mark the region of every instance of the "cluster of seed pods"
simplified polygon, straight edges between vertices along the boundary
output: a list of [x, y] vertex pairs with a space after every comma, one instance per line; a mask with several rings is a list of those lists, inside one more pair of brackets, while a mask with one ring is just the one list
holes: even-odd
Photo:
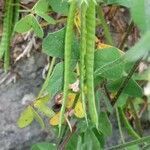
[[[98, 129], [98, 116], [96, 108], [95, 100], [94, 83], [94, 74], [93, 76], [94, 70], [94, 60], [95, 40], [95, 19], [96, 21], [95, 14], [96, 16], [95, 11], [96, 2], [92, 0], [85, 1], [83, 1], [80, 6], [80, 18], [81, 22], [80, 53], [79, 63], [80, 77], [80, 93], [84, 111], [85, 111], [85, 117], [87, 122], [87, 115], [86, 111], [88, 110], [89, 114], [91, 120], [95, 125]], [[76, 12], [78, 8], [78, 1], [76, 0], [71, 0], [70, 3], [70, 8], [68, 16], [68, 17], [65, 40], [65, 47], [64, 62], [65, 60], [64, 69], [64, 78], [63, 97], [62, 106], [60, 115], [59, 130], [60, 131], [61, 131], [62, 121], [63, 123], [67, 99], [69, 91], [68, 92], [69, 82], [69, 76], [71, 69], [71, 65], [70, 67], [71, 62], [72, 44], [73, 40], [74, 20]], [[88, 108], [86, 108], [86, 107], [88, 103]]]

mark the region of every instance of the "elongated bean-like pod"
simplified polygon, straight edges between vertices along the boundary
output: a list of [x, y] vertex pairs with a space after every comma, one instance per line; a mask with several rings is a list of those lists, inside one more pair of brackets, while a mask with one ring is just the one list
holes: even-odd
[[3, 27], [3, 31], [0, 47], [0, 59], [2, 59], [4, 55], [4, 54], [9, 47], [10, 42], [10, 38], [11, 26], [12, 25], [10, 21], [11, 21], [12, 17], [10, 16], [12, 15], [11, 12], [12, 9], [10, 8], [12, 7], [11, 4], [12, 0], [6, 0], [5, 3], [5, 7], [4, 14], [5, 12], [4, 17]]
[[4, 69], [6, 73], [10, 68], [10, 46], [12, 34], [14, 26], [13, 21], [13, 11], [14, 5], [13, 4], [14, 0], [10, 0], [10, 3], [7, 5], [11, 5], [9, 7], [9, 12], [8, 10], [7, 14], [9, 17], [9, 29], [8, 33], [9, 31], [8, 39], [7, 48], [5, 49], [4, 56]]
[[71, 54], [73, 38], [74, 33], [73, 35], [74, 20], [77, 7], [77, 2], [76, 0], [72, 0], [70, 3], [70, 7], [68, 17], [66, 32], [65, 39], [65, 45], [64, 62], [64, 81], [63, 94], [63, 98], [61, 110], [60, 114], [59, 129], [59, 134], [60, 136], [61, 130], [62, 123], [64, 119], [64, 115], [66, 106], [67, 99], [68, 97], [68, 93], [69, 83], [70, 79], [69, 78], [71, 70]]
[[85, 114], [86, 122], [87, 120], [86, 108], [85, 93], [85, 83], [84, 85], [85, 81], [85, 62], [86, 46], [86, 32], [87, 34], [86, 27], [86, 15], [87, 5], [86, 3], [82, 3], [81, 8], [81, 32], [80, 47], [80, 84], [81, 98], [83, 106], [83, 107]]
[[120, 115], [125, 126], [128, 131], [128, 132], [132, 137], [136, 139], [140, 139], [140, 137], [134, 130], [128, 121], [126, 117], [122, 108], [118, 108]]
[[5, 3], [5, 9], [4, 13], [5, 13], [4, 17], [3, 28], [3, 33], [1, 42], [0, 53], [0, 59], [2, 59], [4, 55], [4, 67], [4, 68], [6, 72], [7, 72], [10, 66], [10, 43], [13, 31], [14, 26], [19, 16], [19, 1], [21, 0], [6, 0]]
[[98, 116], [96, 108], [95, 98], [94, 85], [94, 59], [95, 41], [95, 23], [96, 25], [95, 3], [91, 0], [89, 1], [89, 5], [87, 9], [86, 17], [86, 21], [87, 33], [86, 40], [87, 44], [86, 49], [85, 65], [86, 69], [86, 81], [87, 91], [87, 95], [90, 117], [92, 121], [96, 126], [98, 129]]

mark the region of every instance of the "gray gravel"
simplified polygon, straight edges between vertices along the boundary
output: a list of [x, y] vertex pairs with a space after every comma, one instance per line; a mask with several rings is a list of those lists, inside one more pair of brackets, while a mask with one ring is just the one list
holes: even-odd
[[[37, 122], [33, 122], [31, 126], [27, 127], [28, 128], [20, 129], [18, 128], [16, 123], [20, 113], [24, 110], [25, 106], [24, 104], [31, 100], [36, 96], [40, 89], [43, 81], [42, 76], [42, 70], [44, 66], [46, 58], [43, 54], [37, 52], [29, 58], [20, 61], [16, 66], [13, 71], [17, 72], [18, 75], [19, 73], [19, 77], [16, 82], [17, 83], [11, 83], [7, 85], [4, 84], [0, 85], [0, 150], [24, 150], [29, 149], [30, 145], [39, 141], [41, 141], [49, 137], [52, 137], [51, 133], [50, 133], [46, 131], [42, 131], [38, 123]], [[0, 74], [0, 75], [0, 79], [3, 75], [2, 70]]]

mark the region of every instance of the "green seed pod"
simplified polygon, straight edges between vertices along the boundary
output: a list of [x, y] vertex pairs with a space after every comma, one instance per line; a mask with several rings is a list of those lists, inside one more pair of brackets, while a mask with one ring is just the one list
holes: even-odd
[[122, 108], [117, 109], [119, 110], [119, 113], [126, 128], [128, 132], [132, 137], [136, 139], [140, 139], [140, 137], [134, 130], [128, 121], [124, 113]]
[[67, 99], [68, 97], [69, 81], [70, 81], [69, 78], [71, 70], [71, 66], [70, 68], [71, 62], [71, 54], [73, 38], [73, 33], [74, 21], [77, 5], [77, 4], [76, 0], [72, 0], [70, 3], [70, 8], [68, 16], [67, 26], [66, 30], [65, 41], [65, 45], [64, 62], [64, 81], [63, 94], [63, 98], [61, 110], [60, 114], [59, 131], [59, 135], [60, 135], [62, 123], [64, 119], [64, 115], [66, 106]]
[[80, 84], [81, 98], [83, 106], [83, 107], [85, 114], [86, 122], [87, 120], [86, 108], [85, 95], [85, 83], [84, 85], [85, 81], [85, 62], [86, 46], [86, 32], [87, 34], [86, 27], [86, 15], [87, 5], [84, 3], [82, 3], [81, 8], [81, 32], [80, 47]]
[[11, 0], [10, 4], [9, 2], [10, 8], [10, 9], [7, 15], [9, 16], [9, 31], [8, 40], [7, 47], [4, 54], [4, 69], [6, 73], [10, 68], [10, 46], [12, 34], [14, 26], [13, 21], [13, 0]]
[[2, 56], [3, 58], [5, 52], [9, 47], [10, 38], [11, 26], [11, 18], [12, 20], [11, 15], [11, 9], [12, 11], [11, 7], [12, 8], [11, 4], [12, 0], [6, 0], [5, 3], [5, 7], [4, 14], [5, 12], [4, 17], [3, 28], [3, 32], [1, 41], [0, 52], [0, 59], [2, 59]]
[[94, 85], [94, 60], [95, 42], [95, 32], [96, 20], [95, 7], [95, 3], [91, 0], [87, 9], [86, 22], [87, 31], [86, 42], [87, 42], [86, 47], [85, 68], [86, 66], [86, 77], [87, 95], [88, 103], [90, 116], [92, 121], [96, 126], [98, 129], [98, 116], [96, 108], [95, 98]]

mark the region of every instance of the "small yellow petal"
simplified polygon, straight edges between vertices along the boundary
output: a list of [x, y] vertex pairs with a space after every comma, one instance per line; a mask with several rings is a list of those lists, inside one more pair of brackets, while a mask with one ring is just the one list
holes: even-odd
[[81, 118], [85, 117], [85, 113], [83, 109], [83, 106], [81, 101], [78, 101], [76, 104], [75, 108], [74, 109], [74, 113], [76, 117]]
[[49, 125], [55, 126], [59, 124], [60, 114], [60, 112], [59, 112], [56, 114], [51, 118], [49, 123], [51, 124]]
[[76, 95], [77, 94], [71, 93], [69, 93], [66, 106], [67, 109], [70, 109], [73, 105]]
[[101, 43], [98, 43], [97, 48], [100, 49], [107, 48], [111, 48], [113, 46]]
[[77, 12], [75, 17], [74, 20], [76, 27], [77, 28], [79, 33], [80, 33], [80, 27], [81, 25], [80, 16], [79, 12]]

